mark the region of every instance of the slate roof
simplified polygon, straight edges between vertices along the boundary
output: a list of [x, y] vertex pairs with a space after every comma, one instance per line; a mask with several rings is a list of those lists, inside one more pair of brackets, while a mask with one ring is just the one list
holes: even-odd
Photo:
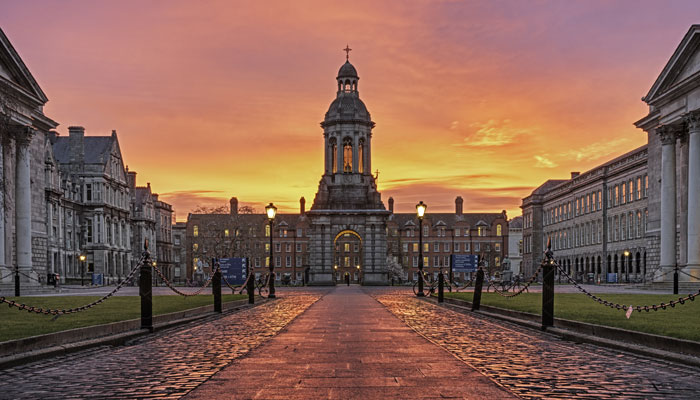
[[[84, 136], [84, 161], [88, 164], [104, 164], [109, 158], [113, 143], [114, 138], [111, 136]], [[70, 162], [70, 145], [68, 136], [59, 136], [54, 139], [53, 146], [54, 156], [59, 163], [65, 164]]]
[[[471, 227], [475, 227], [479, 222], [483, 222], [491, 226], [496, 219], [503, 218], [503, 213], [463, 213], [461, 216], [454, 213], [426, 213], [424, 221], [436, 226], [440, 221], [449, 226], [454, 226], [459, 223], [463, 223]], [[389, 217], [389, 221], [396, 223], [401, 228], [408, 226], [416, 226], [416, 217], [415, 213], [394, 213]]]

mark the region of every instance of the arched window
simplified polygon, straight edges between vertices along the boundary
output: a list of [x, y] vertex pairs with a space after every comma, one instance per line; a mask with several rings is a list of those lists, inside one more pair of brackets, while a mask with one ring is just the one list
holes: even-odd
[[270, 236], [270, 227], [269, 225], [265, 225], [265, 236], [268, 237]]
[[198, 237], [198, 227], [199, 226], [195, 225], [193, 227], [193, 235], [194, 237]]
[[358, 154], [358, 164], [359, 162], [358, 168], [358, 172], [363, 174], [364, 170], [364, 166], [365, 162], [364, 157], [364, 149], [365, 143], [364, 139], [360, 139], [359, 141]]
[[348, 138], [343, 139], [343, 172], [352, 172], [352, 139]]
[[502, 236], [502, 228], [501, 224], [498, 224], [496, 227], [496, 235], [498, 236]]
[[335, 138], [331, 138], [330, 141], [330, 147], [331, 169], [332, 173], [336, 173], [337, 171], [337, 143]]

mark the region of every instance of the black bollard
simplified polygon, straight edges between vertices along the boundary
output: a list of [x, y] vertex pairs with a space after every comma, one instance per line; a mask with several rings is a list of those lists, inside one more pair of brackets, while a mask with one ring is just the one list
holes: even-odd
[[[254, 300], [255, 294], [254, 292], [255, 288], [255, 278], [252, 267], [248, 267], [248, 274], [247, 285], [246, 289], [248, 293], [248, 303], [250, 304], [254, 304]], [[248, 265], [250, 265], [249, 262]]]
[[141, 327], [153, 332], [152, 309], [152, 264], [148, 250], [148, 243], [146, 240], [145, 249], [145, 258], [140, 268], [139, 287], [139, 294], [141, 298]]
[[479, 266], [478, 272], [477, 270], [472, 305], [472, 311], [479, 310], [480, 306], [482, 290], [484, 278], [484, 273], [483, 269]]
[[444, 302], [444, 275], [441, 270], [438, 276], [438, 302], [440, 303]]
[[678, 294], [679, 292], [679, 279], [678, 268], [676, 268], [674, 272], [673, 289], [673, 294]]
[[218, 260], [212, 259], [212, 266], [215, 266], [215, 271], [212, 280], [212, 291], [214, 299], [214, 312], [222, 313], [221, 280], [221, 272], [219, 267]]
[[15, 271], [15, 277], [14, 281], [15, 285], [15, 297], [20, 297], [20, 283], [19, 270], [18, 267]]
[[542, 330], [546, 330], [547, 327], [553, 326], [554, 318], [554, 268], [555, 268], [553, 259], [545, 259], [543, 263], [543, 278], [542, 301]]

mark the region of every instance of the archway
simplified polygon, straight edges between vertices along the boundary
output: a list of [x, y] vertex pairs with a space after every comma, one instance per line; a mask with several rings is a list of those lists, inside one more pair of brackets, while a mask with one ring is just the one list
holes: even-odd
[[363, 242], [361, 237], [357, 232], [347, 229], [338, 233], [334, 239], [334, 254], [333, 258], [334, 280], [337, 283], [344, 283], [347, 276], [351, 283], [361, 283], [362, 279], [362, 272], [363, 262], [362, 258], [363, 250]]

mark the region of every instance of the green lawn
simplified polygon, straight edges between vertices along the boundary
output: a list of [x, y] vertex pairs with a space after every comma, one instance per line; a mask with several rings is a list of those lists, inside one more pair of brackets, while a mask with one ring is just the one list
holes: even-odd
[[[625, 312], [601, 305], [582, 294], [568, 293], [556, 293], [554, 307], [555, 317], [565, 319], [621, 328], [631, 330], [691, 340], [700, 341], [700, 297], [695, 301], [689, 301], [682, 305], [676, 305], [674, 309], [667, 306], [667, 310], [633, 312], [630, 319], [625, 318]], [[505, 298], [495, 293], [482, 293], [482, 305], [511, 309], [541, 315], [541, 293], [524, 293], [513, 298]], [[625, 305], [650, 305], [670, 302], [686, 295], [626, 294], [600, 294], [603, 299]], [[445, 293], [445, 296], [471, 301], [474, 293], [466, 292], [464, 293]]]
[[[53, 316], [43, 315], [21, 311], [14, 307], [11, 308], [4, 304], [0, 308], [0, 341], [4, 341], [82, 327], [140, 318], [140, 296], [116, 296], [88, 310], [72, 314], [63, 315], [52, 321]], [[213, 305], [213, 295], [200, 295], [186, 298], [179, 296], [153, 296], [153, 312], [155, 316], [207, 305]], [[24, 297], [7, 299], [19, 301], [28, 305], [56, 309], [63, 309], [81, 306], [98, 299], [98, 296], [63, 296], [59, 297]], [[240, 295], [222, 294], [222, 301], [226, 302], [247, 298], [247, 295]]]

